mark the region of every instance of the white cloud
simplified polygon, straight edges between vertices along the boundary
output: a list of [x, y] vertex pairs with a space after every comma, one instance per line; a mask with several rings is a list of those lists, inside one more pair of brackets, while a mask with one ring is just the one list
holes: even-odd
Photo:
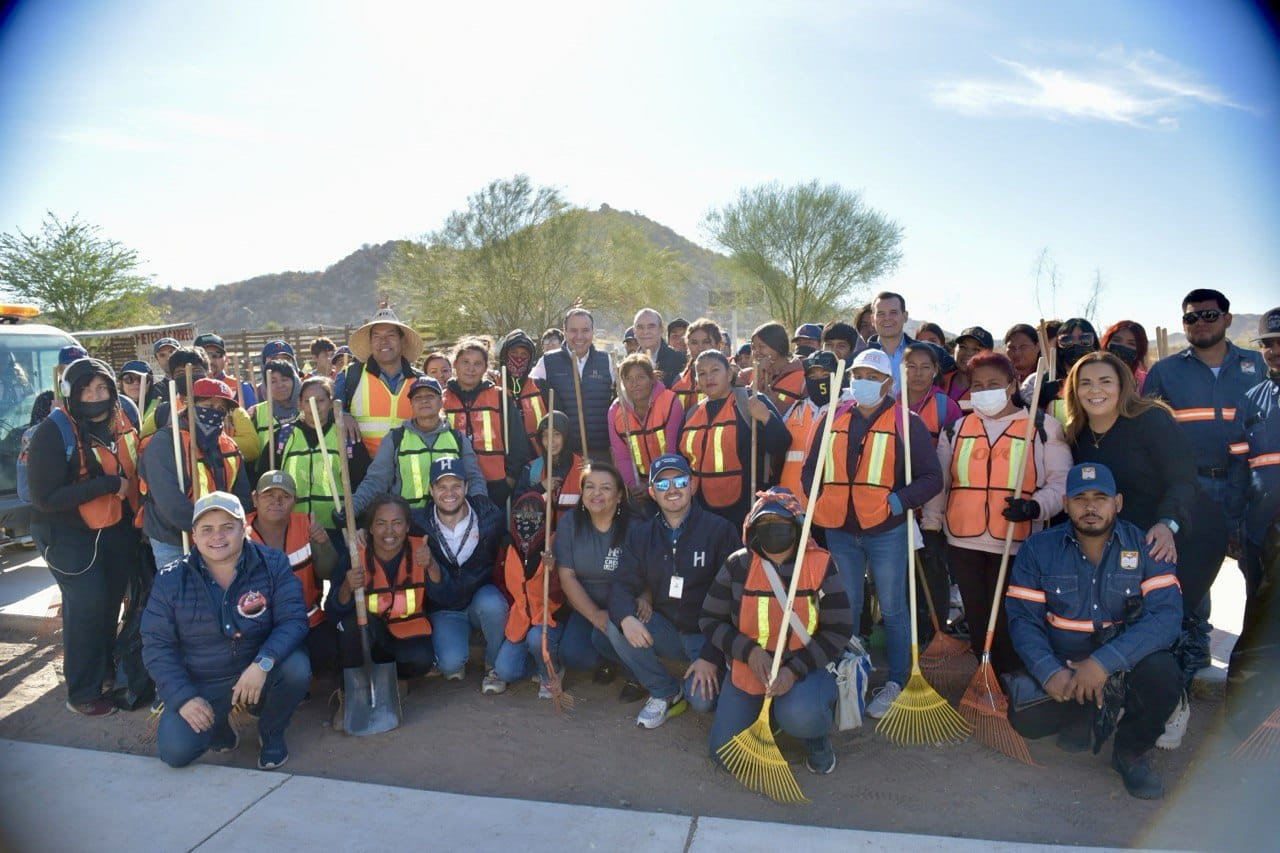
[[1196, 79], [1195, 73], [1153, 51], [1130, 52], [1120, 47], [1073, 57], [1071, 64], [1040, 64], [995, 58], [1009, 73], [980, 79], [954, 79], [933, 84], [930, 95], [935, 105], [969, 115], [1023, 114], [1052, 119], [1098, 120], [1151, 129], [1172, 130], [1179, 126], [1175, 114], [1199, 105], [1248, 109], [1207, 83]]

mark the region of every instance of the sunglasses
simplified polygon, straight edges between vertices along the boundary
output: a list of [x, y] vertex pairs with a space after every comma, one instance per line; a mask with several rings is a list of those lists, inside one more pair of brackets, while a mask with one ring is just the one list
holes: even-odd
[[1191, 311], [1184, 314], [1182, 318], [1184, 325], [1194, 325], [1197, 321], [1202, 320], [1207, 323], [1212, 323], [1216, 322], [1223, 316], [1224, 312], [1216, 309], [1204, 309], [1196, 311]]
[[1067, 346], [1074, 343], [1086, 345], [1093, 345], [1095, 338], [1093, 334], [1084, 333], [1076, 337], [1069, 335], [1059, 335], [1057, 339], [1060, 346]]
[[657, 492], [666, 492], [673, 486], [677, 489], [683, 489], [689, 486], [691, 479], [690, 475], [679, 475], [672, 477], [664, 478], [652, 481], [651, 484]]

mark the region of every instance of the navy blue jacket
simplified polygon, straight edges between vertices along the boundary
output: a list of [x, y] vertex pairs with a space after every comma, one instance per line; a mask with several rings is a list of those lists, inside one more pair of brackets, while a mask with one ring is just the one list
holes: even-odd
[[[280, 662], [305, 641], [309, 628], [301, 582], [295, 576], [284, 553], [246, 539], [233, 581], [225, 591], [213, 580], [197, 551], [159, 570], [141, 620], [144, 664], [156, 683], [158, 697], [174, 711], [198, 694], [197, 685], [237, 679], [259, 654]], [[265, 597], [265, 606], [253, 616], [244, 615], [245, 606], [253, 604], [252, 593]]]
[[1222, 472], [1217, 478], [1227, 480], [1224, 510], [1229, 521], [1239, 521], [1243, 513], [1248, 477], [1244, 455], [1230, 453], [1231, 423], [1245, 394], [1266, 377], [1266, 368], [1259, 352], [1244, 350], [1227, 341], [1227, 352], [1217, 376], [1189, 347], [1156, 363], [1148, 373], [1143, 386], [1143, 395], [1164, 399], [1173, 408], [1175, 417], [1192, 444], [1199, 473], [1203, 476], [1212, 468]]
[[[583, 415], [589, 454], [598, 459], [608, 459], [610, 455], [608, 410], [614, 397], [613, 379], [608, 354], [592, 347], [588, 351], [580, 382], [583, 405]], [[546, 398], [547, 389], [555, 389], [555, 409], [565, 413], [569, 419], [570, 447], [580, 453], [582, 446], [579, 431], [577, 396], [572, 371], [576, 370], [576, 359], [567, 347], [545, 354], [542, 359], [546, 378], [538, 383]]]
[[[1142, 529], [1119, 518], [1097, 567], [1084, 555], [1069, 521], [1029, 536], [1018, 551], [1006, 597], [1006, 609], [1013, 646], [1033, 676], [1042, 684], [1065, 666], [1065, 662], [1093, 657], [1108, 673], [1131, 669], [1150, 653], [1169, 648], [1179, 636], [1182, 620], [1182, 596], [1174, 564], [1153, 560]], [[1125, 599], [1141, 594], [1145, 611], [1139, 620], [1101, 648], [1093, 649], [1092, 632], [1124, 620]]]
[[1246, 533], [1249, 541], [1261, 545], [1269, 528], [1280, 516], [1280, 374], [1275, 374], [1250, 389], [1237, 409], [1232, 438], [1232, 454], [1247, 455], [1249, 468], [1248, 506], [1245, 518]]
[[[646, 589], [651, 591], [654, 611], [664, 616], [683, 634], [700, 633], [699, 620], [707, 592], [724, 562], [743, 545], [740, 535], [731, 523], [694, 502], [682, 526], [675, 548], [671, 545], [671, 531], [661, 513], [643, 522], [633, 524], [627, 532], [609, 599], [610, 618], [619, 625], [624, 618], [636, 615], [635, 599]], [[717, 665], [723, 664], [723, 653], [709, 639], [704, 641], [700, 657]], [[681, 597], [675, 600], [669, 596], [671, 577], [677, 573], [684, 579]]]

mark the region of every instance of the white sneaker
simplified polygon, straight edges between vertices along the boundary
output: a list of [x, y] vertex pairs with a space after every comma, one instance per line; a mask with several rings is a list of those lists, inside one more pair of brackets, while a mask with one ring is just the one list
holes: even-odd
[[494, 695], [504, 693], [508, 687], [507, 682], [500, 679], [494, 670], [490, 669], [482, 680], [482, 685], [481, 690], [483, 695]]
[[895, 682], [890, 681], [874, 693], [872, 701], [866, 706], [865, 715], [877, 719], [884, 717], [893, 703], [902, 691], [902, 686]]
[[446, 674], [444, 676], [444, 680], [449, 681], [462, 681], [465, 677], [465, 664], [464, 667], [455, 672]]
[[678, 715], [687, 709], [688, 705], [681, 690], [675, 696], [668, 698], [662, 698], [650, 697], [647, 701], [637, 717], [637, 725], [647, 729], [655, 729], [663, 724], [667, 719]]
[[543, 681], [539, 678], [539, 685], [538, 698], [548, 700], [554, 698], [550, 681]]
[[1185, 691], [1180, 698], [1178, 704], [1167, 721], [1164, 731], [1157, 740], [1155, 745], [1160, 749], [1173, 750], [1180, 747], [1188, 726], [1191, 713], [1189, 702]]

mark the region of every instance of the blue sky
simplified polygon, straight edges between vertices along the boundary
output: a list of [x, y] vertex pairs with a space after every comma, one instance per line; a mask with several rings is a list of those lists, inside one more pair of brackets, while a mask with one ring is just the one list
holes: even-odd
[[[1078, 312], [1097, 269], [1104, 280], [1101, 317], [1177, 326], [1178, 298], [1194, 286], [1215, 286], [1227, 292], [1238, 312], [1259, 312], [1280, 303], [1280, 119], [1280, 56], [1274, 36], [1251, 4], [1233, 2], [815, 2], [502, 4], [264, 3], [81, 2], [46, 0], [12, 7], [0, 38], [0, 231], [37, 229], [45, 210], [81, 217], [138, 250], [158, 285], [203, 287], [274, 271], [321, 269], [363, 244], [423, 235], [489, 180], [524, 172], [581, 205], [636, 210], [705, 245], [702, 217], [748, 185], [818, 179], [851, 187], [905, 228], [903, 265], [877, 286], [904, 292], [913, 318], [939, 320], [950, 330], [980, 322], [998, 334], [1012, 322]], [[1056, 300], [1033, 286], [1037, 257], [1048, 248], [1062, 281]]]

